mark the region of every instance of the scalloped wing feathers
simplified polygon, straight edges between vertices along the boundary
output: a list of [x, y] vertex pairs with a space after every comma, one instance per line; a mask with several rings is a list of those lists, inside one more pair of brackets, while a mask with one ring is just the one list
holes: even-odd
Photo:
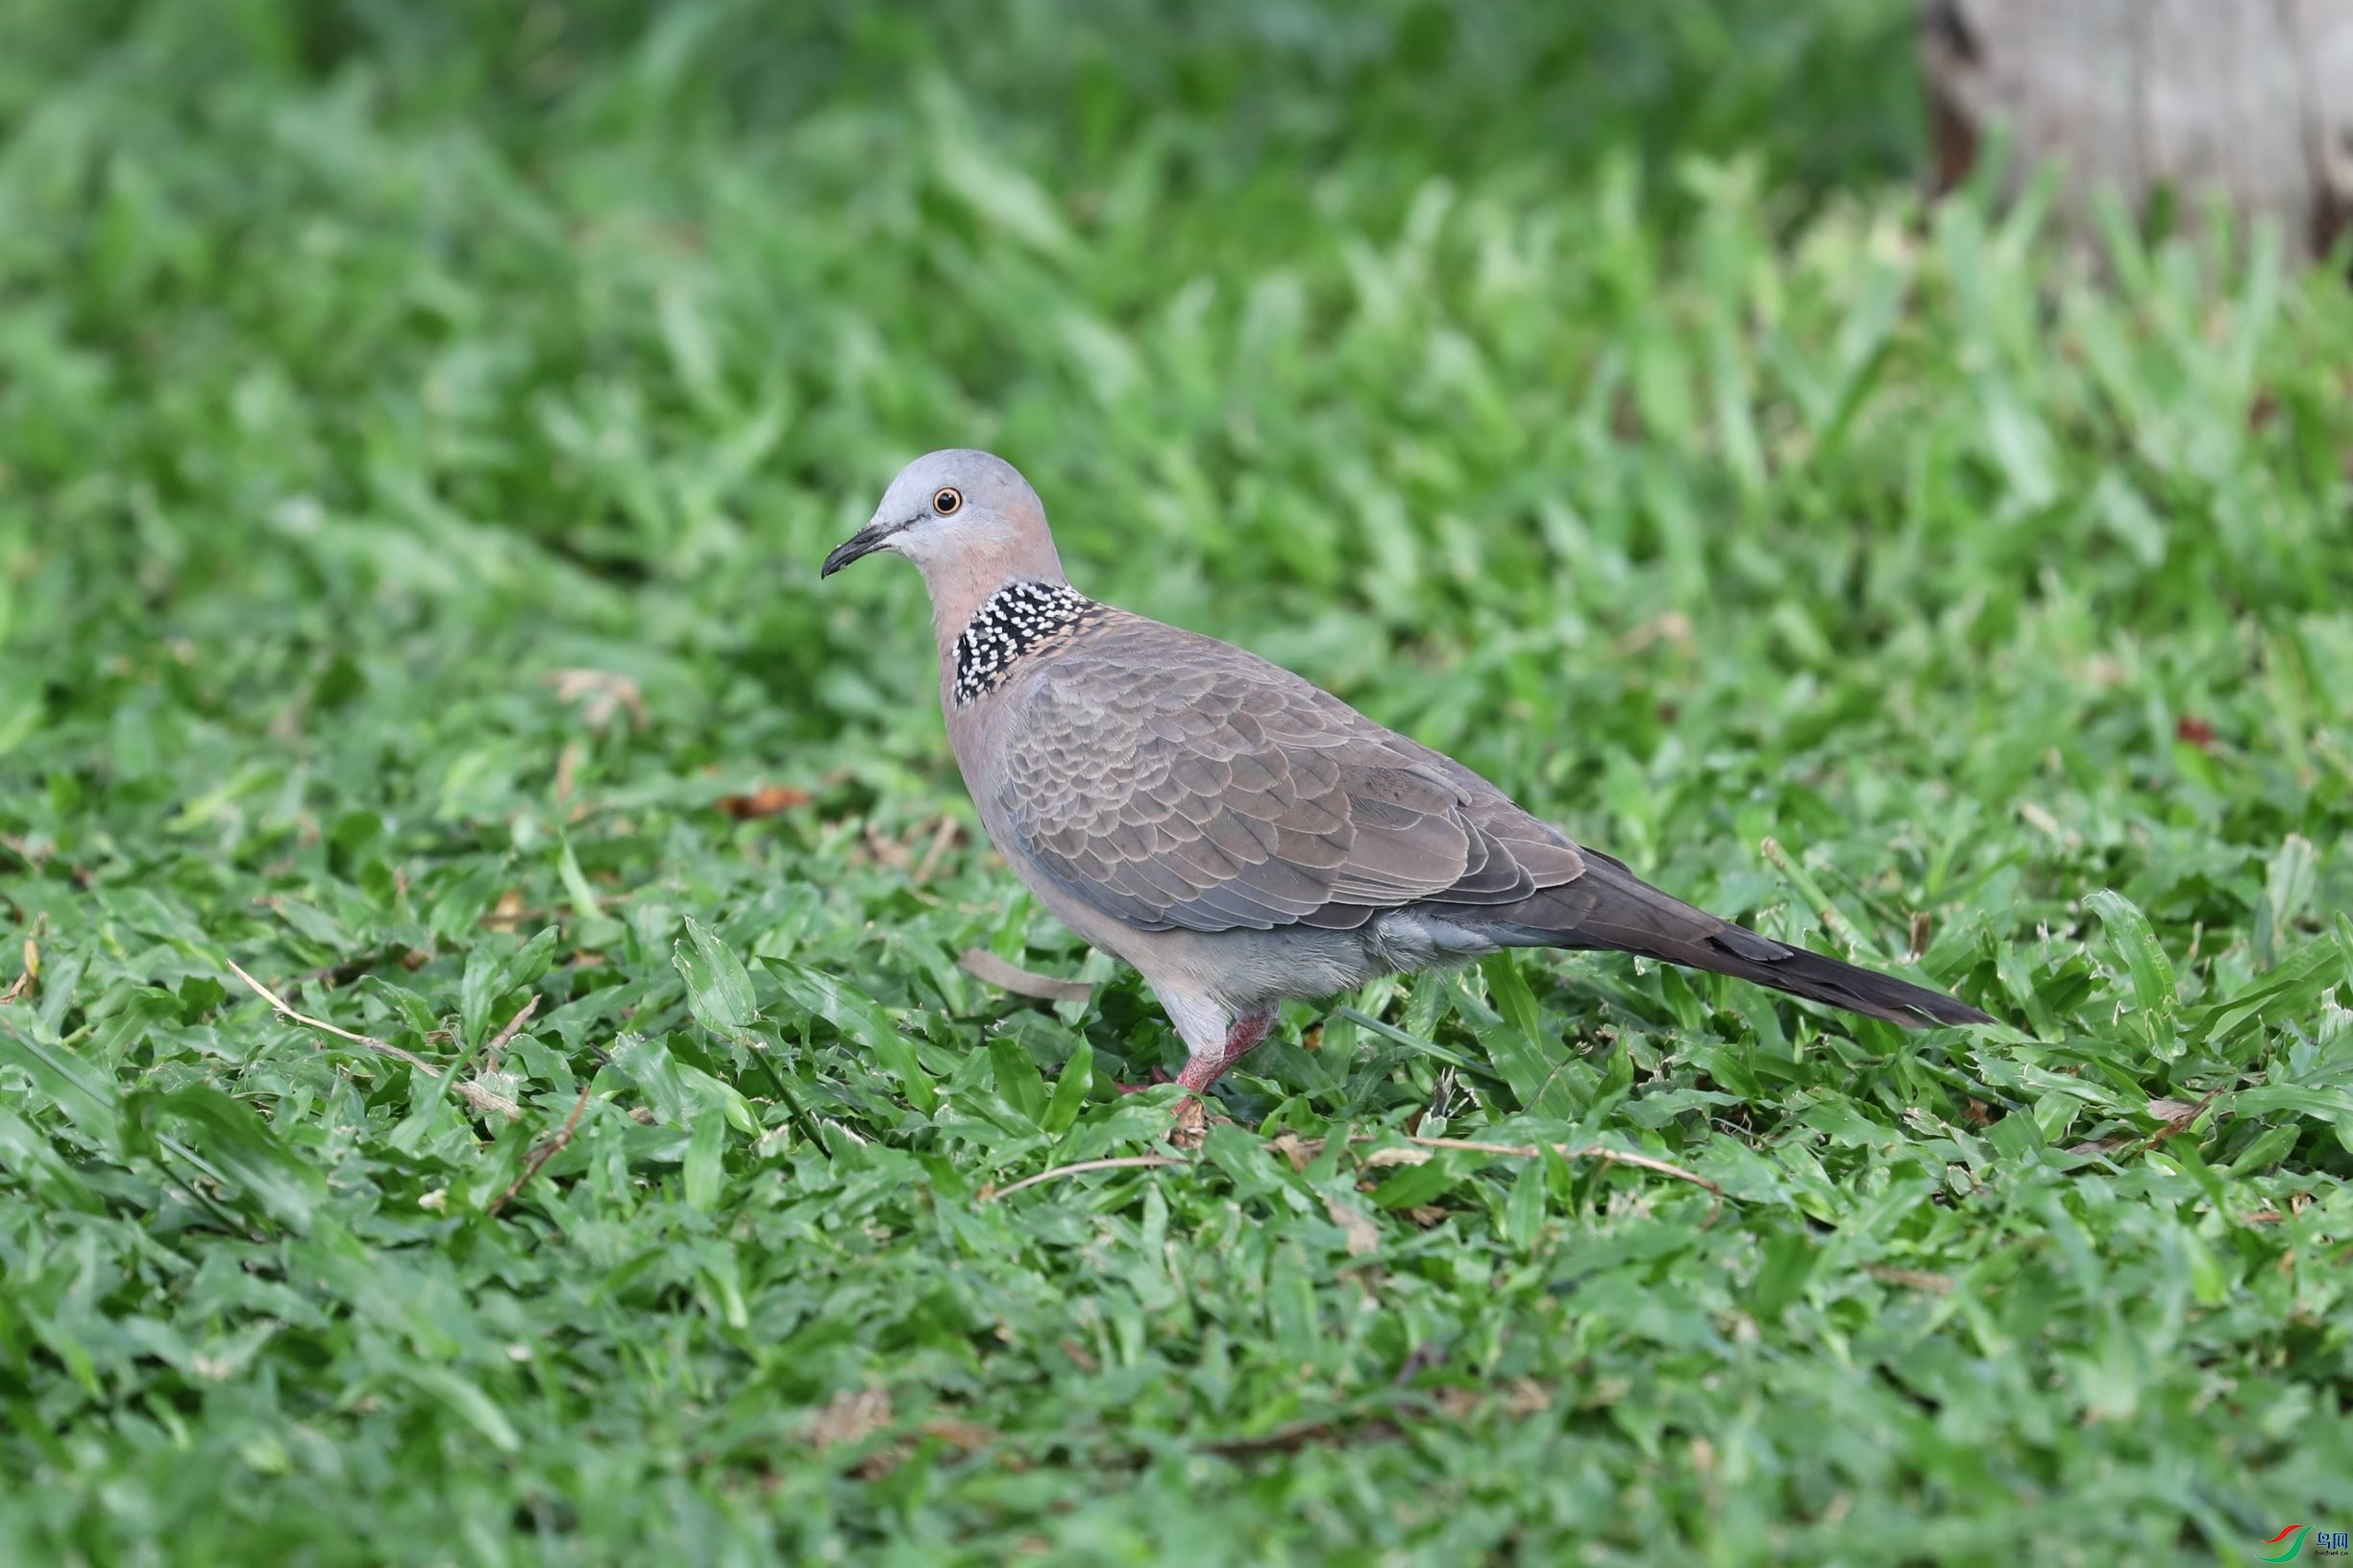
[[1232, 646], [1140, 618], [1118, 613], [1045, 658], [1033, 680], [992, 720], [1002, 759], [1000, 803], [1021, 852], [1072, 895], [1136, 929], [1215, 932], [1296, 924], [1354, 930], [1380, 911], [1421, 902], [1504, 906], [1580, 876], [1585, 864], [1578, 848], [1459, 764], [1378, 725], [1301, 678]]

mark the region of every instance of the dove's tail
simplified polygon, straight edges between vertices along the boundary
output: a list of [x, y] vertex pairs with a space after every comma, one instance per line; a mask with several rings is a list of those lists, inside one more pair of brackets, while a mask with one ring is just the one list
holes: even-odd
[[1722, 973], [1857, 1014], [1914, 1028], [1937, 1024], [1985, 1024], [1997, 1021], [1989, 1015], [1933, 990], [1767, 938], [1687, 905], [1639, 880], [1622, 862], [1580, 846], [1587, 864], [1583, 874], [1507, 907], [1464, 912], [1466, 920], [1510, 944], [1623, 951], [1690, 968]]

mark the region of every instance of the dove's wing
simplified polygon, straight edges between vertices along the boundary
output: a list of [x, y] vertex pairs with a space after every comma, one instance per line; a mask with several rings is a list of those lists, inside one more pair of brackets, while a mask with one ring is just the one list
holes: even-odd
[[1297, 676], [1233, 647], [1140, 618], [1121, 616], [1053, 658], [1027, 692], [997, 718], [1002, 763], [1000, 803], [1018, 851], [1073, 896], [1139, 930], [1228, 931], [1305, 924], [1343, 930], [1362, 925], [1376, 912], [1425, 900], [1478, 906], [1507, 905], [1578, 877], [1585, 867], [1579, 848], [1458, 763], [1383, 728]]

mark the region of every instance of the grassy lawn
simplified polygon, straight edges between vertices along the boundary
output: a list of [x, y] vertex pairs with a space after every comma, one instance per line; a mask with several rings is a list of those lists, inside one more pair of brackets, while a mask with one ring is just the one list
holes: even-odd
[[[2040, 197], [1921, 199], [1907, 0], [1446, 9], [1406, 4], [894, 6], [390, 5], [14, 0], [0, 31], [0, 1560], [23, 1563], [2137, 1563], [2249, 1561], [2282, 1526], [2353, 1524], [2353, 303], [2230, 227], [2064, 245]], [[1914, 1034], [1627, 959], [1540, 954], [1294, 1010], [1227, 1084], [1199, 1155], [1014, 1184], [1073, 1163], [1164, 1153], [1171, 1091], [1113, 1093], [1181, 1053], [1149, 994], [1039, 911], [982, 842], [942, 734], [919, 582], [893, 562], [820, 585], [815, 568], [912, 453], [965, 443], [1003, 451], [1037, 481], [1083, 589], [1284, 661], [1698, 903], [1954, 991], [2005, 1024]], [[1095, 986], [1088, 1001], [1023, 1001], [958, 968], [967, 948]], [[280, 1017], [232, 966], [339, 1032]]]

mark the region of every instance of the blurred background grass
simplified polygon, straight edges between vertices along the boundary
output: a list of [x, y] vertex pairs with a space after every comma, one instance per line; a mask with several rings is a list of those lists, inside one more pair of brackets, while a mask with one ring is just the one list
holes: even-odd
[[[896, 1550], [1222, 1559], [1692, 1548], [1719, 1560], [2068, 1560], [2063, 1518], [2088, 1497], [2153, 1561], [2348, 1499], [2343, 1295], [2332, 1281], [2353, 1118], [2332, 917], [2350, 897], [2353, 306], [2225, 223], [2189, 243], [2110, 220], [2095, 256], [2044, 240], [2041, 197], [1926, 204], [1907, 3], [1193, 5], [15, 4], [0, 36], [0, 926], [46, 954], [4, 1066], [1, 1368], [23, 1556], [481, 1560]], [[2039, 1036], [1907, 1056], [1872, 1032], [1829, 1045], [1761, 996], [1623, 966], [1558, 964], [1532, 978], [1581, 1123], [1713, 1170], [1753, 1207], [1703, 1236], [1703, 1199], [1453, 1178], [1377, 1202], [1403, 1308], [1358, 1325], [1350, 1233], [1218, 1172], [1033, 1208], [1035, 1232], [938, 1217], [1055, 1142], [907, 1110], [934, 1092], [1025, 1104], [980, 1026], [1004, 1018], [1040, 1065], [1141, 1071], [1169, 1042], [1130, 980], [1057, 1019], [980, 992], [947, 959], [972, 942], [1045, 968], [1081, 960], [983, 856], [955, 849], [928, 893], [909, 880], [940, 819], [971, 822], [939, 729], [918, 582], [885, 568], [819, 589], [814, 568], [908, 455], [952, 443], [1000, 450], [1038, 483], [1082, 588], [1286, 661], [1685, 894], [1795, 938], [1834, 899], [1853, 931]], [[221, 987], [230, 955], [262, 976], [377, 974], [338, 1017], [442, 1060], [535, 989], [551, 1002], [504, 1085], [531, 1113], [486, 1146], [437, 1088], [327, 1057]], [[814, 1156], [736, 1047], [695, 1030], [671, 945], [691, 914], [737, 948], [856, 987], [862, 1005], [757, 976], [806, 1099], [873, 1142], [871, 1180]], [[1303, 1012], [1232, 1106], [1264, 1131], [1400, 1119], [1432, 1104], [1434, 1066]], [[1464, 1379], [1541, 1383], [1548, 1415], [1452, 1412], [1427, 1442], [1214, 1461], [1186, 1445], [1272, 1430], [1406, 1381], [1425, 1344], [1454, 1345]], [[645, 1075], [650, 1129], [598, 1101], [540, 1231], [485, 1213], [624, 1025], [737, 1099]], [[1926, 1201], [1964, 1203], [1990, 1116], [2009, 1156], [2148, 1133], [2217, 1089], [2195, 1170], [2142, 1164], [2095, 1202], [2055, 1160], [1952, 1227]], [[1094, 1290], [1174, 1235], [1210, 1251], [1241, 1200], [1277, 1217], [1201, 1291], [1270, 1316], [1225, 1331]], [[1479, 978], [1360, 999], [1410, 1033], [1477, 1053], [1497, 1019]], [[1990, 1305], [1889, 1305], [1890, 1248], [1913, 1269], [2031, 1279]], [[806, 1459], [808, 1413], [868, 1384], [893, 1389], [902, 1419]], [[935, 1404], [1025, 1456], [933, 1480]], [[2079, 901], [2120, 887], [2176, 979], [2159, 984]], [[877, 1002], [924, 1046], [890, 1075], [848, 1042]], [[783, 819], [738, 824], [715, 803], [766, 782], [815, 797]], [[1876, 1238], [1815, 1268], [1811, 1225]], [[1446, 1198], [1467, 1217], [1425, 1232], [1391, 1214]], [[1770, 836], [1811, 869], [1798, 889], [1756, 850]], [[865, 1226], [872, 1250], [848, 1262], [814, 1240]], [[1086, 1479], [1114, 1448], [1133, 1507]], [[1141, 1382], [1086, 1380], [1058, 1341]], [[1091, 1119], [1095, 1153], [1149, 1132]], [[251, 1114], [203, 1121], [200, 1086]], [[1662, 1327], [1654, 1288], [1702, 1304]]]

